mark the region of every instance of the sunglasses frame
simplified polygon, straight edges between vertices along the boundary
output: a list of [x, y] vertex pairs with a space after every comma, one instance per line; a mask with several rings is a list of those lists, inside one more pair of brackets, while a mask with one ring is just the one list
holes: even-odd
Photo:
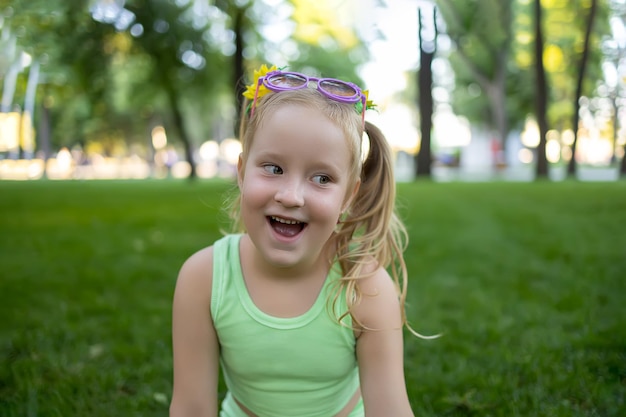
[[[307, 88], [311, 82], [317, 83], [317, 90], [326, 97], [332, 100], [343, 103], [354, 104], [361, 102], [362, 106], [362, 120], [364, 124], [364, 121], [367, 99], [360, 87], [350, 82], [332, 78], [324, 78], [310, 77], [304, 74], [296, 72], [284, 72], [279, 70], [272, 71], [259, 78], [256, 87], [253, 102], [251, 108], [250, 117], [253, 116], [258, 97], [259, 89], [261, 85], [274, 92], [280, 92]], [[355, 92], [352, 96], [342, 96], [333, 93], [324, 88], [324, 83], [333, 83], [350, 88]], [[273, 84], [271, 79], [279, 76], [286, 76], [301, 80], [303, 84], [294, 86], [284, 86]]]

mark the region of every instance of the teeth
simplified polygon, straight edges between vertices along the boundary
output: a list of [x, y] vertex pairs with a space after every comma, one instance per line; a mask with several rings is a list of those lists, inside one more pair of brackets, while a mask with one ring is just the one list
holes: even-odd
[[283, 219], [278, 217], [272, 216], [271, 217], [272, 220], [280, 223], [292, 225], [301, 223], [300, 221]]

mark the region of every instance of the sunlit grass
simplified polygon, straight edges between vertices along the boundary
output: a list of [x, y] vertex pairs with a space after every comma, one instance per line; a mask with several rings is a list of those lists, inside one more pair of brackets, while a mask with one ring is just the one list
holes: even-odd
[[[406, 259], [411, 273], [409, 314], [412, 327], [425, 334], [444, 333], [440, 339], [426, 341], [406, 335], [406, 371], [409, 394], [417, 416], [618, 416], [626, 413], [626, 243], [626, 183], [511, 183], [439, 184], [420, 182], [399, 185], [399, 203], [412, 237]], [[220, 209], [231, 183], [212, 181], [62, 182], [40, 181], [36, 182], [0, 182], [0, 266], [0, 416], [166, 416], [171, 390], [170, 314], [172, 293], [178, 268], [189, 254], [219, 238], [219, 228], [228, 225]]]

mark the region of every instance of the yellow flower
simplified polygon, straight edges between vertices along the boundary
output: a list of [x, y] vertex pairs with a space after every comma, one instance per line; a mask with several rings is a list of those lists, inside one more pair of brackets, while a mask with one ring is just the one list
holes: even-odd
[[[368, 98], [369, 94], [369, 90], [362, 90], [362, 92], [365, 97], [366, 101], [365, 106], [366, 110], [376, 110], [376, 106], [377, 106], [373, 101]], [[355, 103], [354, 107], [358, 113], [362, 113], [363, 111], [363, 103], [364, 102], [360, 101], [356, 103]]]
[[[259, 78], [264, 76], [268, 73], [272, 71], [276, 71], [278, 69], [275, 65], [269, 68], [264, 63], [259, 69], [254, 71], [254, 82], [250, 85], [246, 85], [246, 91], [244, 91], [243, 96], [250, 100], [254, 99], [258, 84]], [[257, 98], [261, 98], [270, 91], [262, 83], [258, 88]]]
[[374, 104], [373, 100], [368, 100], [369, 90], [364, 90], [362, 91], [366, 98], [366, 109], [374, 109], [376, 108], [376, 104]]

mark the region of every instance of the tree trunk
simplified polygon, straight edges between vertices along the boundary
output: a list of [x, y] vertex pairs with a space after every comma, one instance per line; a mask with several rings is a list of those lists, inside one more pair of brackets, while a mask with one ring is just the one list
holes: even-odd
[[619, 167], [619, 176], [622, 178], [626, 179], [626, 145], [624, 145], [624, 154], [622, 157], [622, 162]]
[[430, 177], [432, 160], [431, 137], [433, 108], [432, 87], [432, 70], [431, 65], [433, 58], [433, 54], [422, 51], [420, 53], [420, 59], [421, 65], [418, 73], [419, 93], [420, 130], [421, 136], [420, 147], [417, 156], [416, 177]]
[[193, 148], [186, 128], [184, 123], [184, 119], [181, 110], [179, 106], [179, 102], [176, 90], [172, 84], [166, 78], [165, 85], [169, 102], [173, 117], [173, 121], [184, 147], [186, 160], [190, 165], [190, 169], [189, 179], [193, 181], [197, 178], [197, 175], [195, 163], [193, 155]]
[[244, 64], [243, 53], [244, 45], [243, 34], [245, 26], [244, 23], [244, 18], [247, 8], [243, 8], [235, 7], [235, 15], [233, 21], [233, 30], [235, 34], [235, 46], [236, 48], [234, 58], [234, 82], [235, 92], [236, 114], [236, 119], [234, 122], [234, 128], [235, 136], [239, 138], [239, 128], [242, 115], [241, 110], [243, 102], [243, 97], [242, 95], [245, 90], [244, 75]]
[[44, 165], [43, 178], [47, 178], [46, 166], [51, 153], [51, 135], [50, 110], [45, 104], [41, 104], [41, 111], [39, 119], [39, 127], [38, 132], [39, 144], [39, 148], [42, 154]]
[[597, 7], [597, 0], [592, 0], [584, 41], [584, 45], [577, 82], [575, 100], [574, 106], [573, 123], [574, 138], [571, 147], [571, 158], [568, 164], [567, 173], [568, 177], [576, 177], [576, 152], [579, 123], [580, 99], [582, 95], [583, 86], [588, 59], [589, 53], [589, 44]]
[[[618, 109], [617, 95], [613, 99], [613, 112], [614, 110], [613, 119], [613, 155], [612, 160], [616, 160], [616, 150], [618, 134], [617, 134], [619, 126], [618, 121], [619, 107]], [[623, 147], [623, 153], [620, 164], [619, 169], [619, 177], [625, 179], [626, 179], [626, 142]]]
[[[418, 16], [419, 26], [418, 33], [420, 52], [420, 67], [418, 73], [418, 85], [419, 95], [418, 99], [420, 118], [420, 131], [421, 135], [420, 148], [416, 158], [416, 168], [415, 173], [417, 178], [422, 177], [431, 177], [432, 154], [431, 143], [431, 138], [433, 107], [432, 86], [433, 81], [432, 66], [436, 48], [436, 26], [435, 29], [434, 39], [429, 41], [427, 46], [422, 37], [422, 21], [421, 10], [418, 9]], [[433, 10], [433, 20], [435, 21], [435, 13]]]
[[536, 179], [548, 178], [548, 164], [546, 154], [547, 115], [547, 86], [545, 70], [543, 62], [543, 45], [542, 16], [541, 0], [535, 0], [534, 5], [535, 17], [534, 21], [535, 25], [535, 63], [537, 90], [536, 93], [536, 114], [539, 131], [539, 143], [537, 147], [536, 154], [537, 161], [536, 166]]
[[21, 65], [17, 60], [11, 64], [7, 72], [4, 76], [4, 81], [3, 86], [2, 97], [0, 105], [0, 112], [6, 113], [12, 111], [14, 95], [15, 93], [18, 75], [21, 70]]

